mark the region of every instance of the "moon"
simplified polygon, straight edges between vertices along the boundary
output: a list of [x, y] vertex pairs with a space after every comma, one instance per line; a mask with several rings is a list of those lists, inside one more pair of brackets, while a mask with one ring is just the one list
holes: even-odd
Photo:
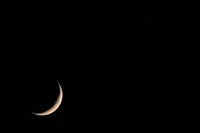
[[37, 113], [31, 112], [35, 115], [42, 116], [45, 116], [51, 114], [57, 110], [61, 103], [63, 98], [63, 95], [62, 88], [59, 82], [57, 82], [59, 87], [59, 95], [56, 102], [55, 103], [49, 110], [39, 113]]

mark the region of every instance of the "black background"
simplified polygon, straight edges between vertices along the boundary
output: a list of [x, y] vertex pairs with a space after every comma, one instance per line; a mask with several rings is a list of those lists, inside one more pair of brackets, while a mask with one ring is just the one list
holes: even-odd
[[[173, 66], [168, 63], [170, 59], [168, 52], [167, 32], [169, 29], [165, 26], [166, 22], [164, 16], [160, 17], [153, 3], [140, 6], [136, 3], [134, 6], [129, 4], [113, 3], [102, 4], [98, 3], [79, 3], [51, 4], [53, 3], [35, 7], [27, 6], [13, 10], [5, 10], [2, 27], [6, 30], [1, 37], [5, 39], [2, 46], [1, 60], [2, 64], [2, 88], [6, 86], [6, 92], [1, 94], [5, 101], [3, 105], [3, 110], [5, 114], [5, 125], [11, 125], [20, 131], [42, 131], [62, 130], [63, 132], [90, 131], [108, 131], [119, 130], [123, 131], [132, 127], [143, 130], [166, 126], [162, 120], [170, 120], [172, 111], [168, 108], [170, 100], [178, 93], [167, 88], [175, 81], [171, 78]], [[39, 112], [48, 109], [54, 102], [58, 94], [58, 86], [56, 80], [60, 83], [63, 89], [64, 97], [61, 105], [56, 112], [48, 116], [41, 117], [33, 115], [31, 112]], [[166, 97], [173, 92], [172, 98]]]

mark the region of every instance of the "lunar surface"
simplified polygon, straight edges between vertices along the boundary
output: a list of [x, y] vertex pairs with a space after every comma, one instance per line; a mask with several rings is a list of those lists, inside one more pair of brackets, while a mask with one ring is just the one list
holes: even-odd
[[31, 112], [34, 114], [40, 116], [45, 116], [51, 114], [57, 110], [61, 103], [63, 98], [63, 94], [61, 84], [60, 86], [59, 82], [57, 82], [59, 86], [59, 91], [60, 89], [59, 94], [59, 95], [56, 102], [55, 103], [49, 110], [39, 113], [37, 113]]

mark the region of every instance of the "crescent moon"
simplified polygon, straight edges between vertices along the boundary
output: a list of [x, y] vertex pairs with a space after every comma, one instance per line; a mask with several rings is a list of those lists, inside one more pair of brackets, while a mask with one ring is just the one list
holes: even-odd
[[57, 82], [59, 86], [59, 95], [56, 102], [55, 103], [50, 109], [44, 112], [40, 113], [36, 113], [32, 112], [34, 114], [40, 116], [45, 116], [51, 114], [57, 110], [61, 103], [63, 98], [63, 94], [61, 84], [60, 86], [59, 82]]

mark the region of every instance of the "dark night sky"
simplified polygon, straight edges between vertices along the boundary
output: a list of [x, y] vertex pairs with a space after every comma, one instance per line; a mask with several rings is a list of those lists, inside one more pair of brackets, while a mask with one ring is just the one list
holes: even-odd
[[[10, 95], [11, 99], [5, 106], [10, 106], [4, 110], [9, 120], [5, 124], [13, 125], [18, 124], [16, 131], [26, 130], [26, 131], [41, 131], [62, 130], [63, 132], [90, 131], [110, 131], [114, 130], [123, 131], [133, 126], [142, 129], [143, 125], [153, 129], [155, 126], [163, 126], [159, 121], [170, 115], [163, 115], [166, 110], [164, 98], [168, 80], [161, 79], [163, 73], [170, 73], [170, 70], [164, 71], [165, 64], [164, 60], [166, 59], [164, 47], [159, 45], [164, 35], [159, 32], [163, 27], [164, 19], [159, 19], [159, 14], [156, 14], [156, 10], [146, 6], [137, 10], [129, 6], [97, 6], [89, 7], [73, 4], [67, 8], [61, 7], [50, 7], [36, 11], [36, 9], [29, 11], [21, 10], [20, 13], [14, 12], [8, 12], [12, 15], [11, 20], [5, 20], [8, 25], [10, 32], [3, 34], [8, 37], [4, 50], [8, 50], [9, 59], [2, 59], [4, 65], [2, 66], [7, 73], [1, 85], [7, 87], [6, 95]], [[54, 114], [43, 117], [39, 117], [29, 113], [32, 111], [41, 111], [46, 109], [52, 105], [58, 94], [58, 87], [56, 81], [59, 81], [63, 89], [64, 96], [63, 101], [60, 107]], [[11, 47], [6, 44], [17, 43]], [[157, 89], [164, 84], [163, 90]], [[160, 47], [160, 51], [155, 49]]]

